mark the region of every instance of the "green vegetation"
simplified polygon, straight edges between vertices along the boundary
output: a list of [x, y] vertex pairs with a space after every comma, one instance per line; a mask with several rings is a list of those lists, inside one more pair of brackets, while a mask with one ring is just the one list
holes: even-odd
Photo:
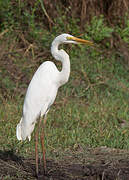
[[[112, 32], [114, 32], [120, 36], [126, 43], [128, 46], [129, 20], [127, 17], [125, 22], [126, 22], [124, 27], [117, 26], [111, 27], [104, 21], [104, 16], [94, 17], [91, 22], [86, 24], [81, 37], [95, 41], [95, 47], [91, 47], [71, 45], [63, 45], [63, 48], [67, 51], [70, 56], [71, 62], [71, 74], [69, 82], [59, 89], [58, 95], [55, 103], [51, 108], [48, 117], [46, 128], [46, 143], [48, 158], [51, 157], [54, 152], [64, 151], [68, 149], [76, 150], [78, 146], [87, 147], [96, 147], [105, 146], [113, 148], [129, 149], [129, 90], [129, 75], [128, 62], [124, 60], [124, 56], [119, 50], [112, 47], [111, 42], [113, 38]], [[25, 4], [21, 1], [15, 1], [12, 7], [10, 1], [4, 1], [0, 3], [2, 21], [0, 39], [1, 37], [0, 84], [0, 150], [12, 150], [17, 153], [23, 154], [28, 156], [34, 152], [34, 137], [32, 137], [32, 141], [19, 142], [16, 138], [16, 126], [20, 119], [22, 114], [22, 107], [27, 86], [35, 71], [41, 63], [47, 60], [53, 60], [50, 53], [50, 45], [55, 36], [64, 32], [79, 36], [80, 34], [79, 20], [71, 17], [68, 17], [59, 10], [59, 15], [55, 20], [50, 32], [42, 20], [42, 15], [37, 18], [36, 14], [41, 6], [40, 1], [36, 1], [32, 9], [26, 9], [23, 11]], [[60, 70], [60, 64], [54, 61]]]

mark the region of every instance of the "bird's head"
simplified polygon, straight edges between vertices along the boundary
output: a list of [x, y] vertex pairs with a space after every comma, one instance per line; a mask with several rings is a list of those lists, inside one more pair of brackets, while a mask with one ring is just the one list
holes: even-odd
[[93, 42], [86, 40], [78, 38], [75, 37], [69, 34], [62, 34], [58, 36], [54, 39], [60, 43], [58, 44], [63, 44], [61, 43], [68, 44], [72, 43], [75, 44], [86, 44], [92, 46], [93, 46]]

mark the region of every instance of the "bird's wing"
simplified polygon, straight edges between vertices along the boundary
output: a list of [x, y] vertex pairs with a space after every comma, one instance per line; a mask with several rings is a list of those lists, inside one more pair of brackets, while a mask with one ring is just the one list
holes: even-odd
[[57, 82], [59, 74], [59, 72], [54, 63], [49, 61], [44, 62], [46, 63], [41, 64], [37, 71], [35, 73], [28, 87], [24, 103], [23, 110], [23, 117], [18, 126], [19, 130], [20, 133], [21, 131], [21, 139], [26, 139], [26, 137], [30, 137], [31, 134], [33, 130], [37, 119], [40, 114], [44, 115], [47, 111], [48, 109], [54, 101], [55, 100], [58, 88], [58, 84]]
[[56, 67], [55, 64], [49, 61], [43, 63], [38, 69], [35, 73], [31, 81], [27, 90], [26, 96], [25, 99], [25, 104], [28, 103], [31, 105], [32, 105], [32, 103], [36, 104], [36, 106], [42, 106], [47, 103], [51, 103], [52, 99], [55, 98], [57, 92], [58, 86], [56, 82], [57, 81], [59, 72]]

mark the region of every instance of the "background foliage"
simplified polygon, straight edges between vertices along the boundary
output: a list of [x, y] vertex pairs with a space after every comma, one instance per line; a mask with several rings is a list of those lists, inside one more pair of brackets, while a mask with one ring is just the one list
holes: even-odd
[[[60, 88], [56, 101], [48, 115], [48, 121], [46, 129], [47, 135], [46, 144], [48, 148], [48, 152], [50, 156], [59, 149], [65, 149], [70, 148], [76, 150], [77, 146], [90, 147], [105, 146], [117, 148], [129, 148], [129, 93], [129, 8], [129, 4], [128, 0], [120, 1], [122, 0], [99, 0], [88, 1], [70, 0], [65, 1], [53, 0], [54, 1], [46, 0], [29, 1], [15, 0], [0, 1], [0, 75], [0, 130], [1, 134], [0, 141], [0, 149], [13, 149], [13, 151], [23, 153], [32, 153], [33, 139], [30, 145], [28, 142], [23, 143], [16, 141], [15, 129], [17, 124], [20, 119], [22, 112], [22, 106], [27, 86], [35, 71], [41, 63], [47, 60], [53, 60], [50, 53], [50, 45], [55, 36], [64, 32], [73, 34], [73, 35], [94, 41], [95, 47], [93, 48], [81, 46], [65, 45], [61, 46], [68, 52], [71, 58], [71, 76], [68, 84]], [[61, 69], [60, 63], [54, 61], [59, 69]]]

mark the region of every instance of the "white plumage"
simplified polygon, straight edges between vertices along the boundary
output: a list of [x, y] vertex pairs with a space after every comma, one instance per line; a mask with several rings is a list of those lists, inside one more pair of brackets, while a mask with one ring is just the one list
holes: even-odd
[[51, 48], [52, 55], [58, 60], [65, 60], [63, 67], [61, 72], [59, 71], [58, 70], [54, 63], [50, 61], [47, 61], [40, 65], [38, 69], [35, 73], [28, 87], [24, 102], [23, 109], [23, 115], [20, 122], [17, 126], [16, 134], [18, 140], [24, 140], [28, 137], [30, 141], [31, 137], [31, 133], [33, 132], [35, 125], [36, 121], [40, 115], [42, 116], [46, 114], [49, 110], [50, 107], [53, 103], [56, 97], [57, 91], [60, 86], [68, 81], [69, 76], [70, 72], [70, 68], [69, 57], [67, 53], [63, 50], [58, 50], [58, 45], [62, 43], [63, 42], [59, 39], [64, 36], [64, 41], [66, 41], [66, 34], [57, 37], [53, 42]]
[[54, 63], [49, 61], [47, 61], [41, 65], [36, 72], [33, 77], [29, 85], [26, 95], [23, 108], [23, 117], [22, 117], [20, 122], [17, 126], [17, 136], [18, 140], [24, 140], [28, 137], [30, 141], [31, 137], [31, 134], [33, 131], [36, 121], [40, 115], [42, 116], [49, 111], [50, 106], [52, 105], [56, 97], [57, 91], [59, 86], [56, 82], [55, 84], [56, 79], [59, 75], [59, 72], [56, 67]]

